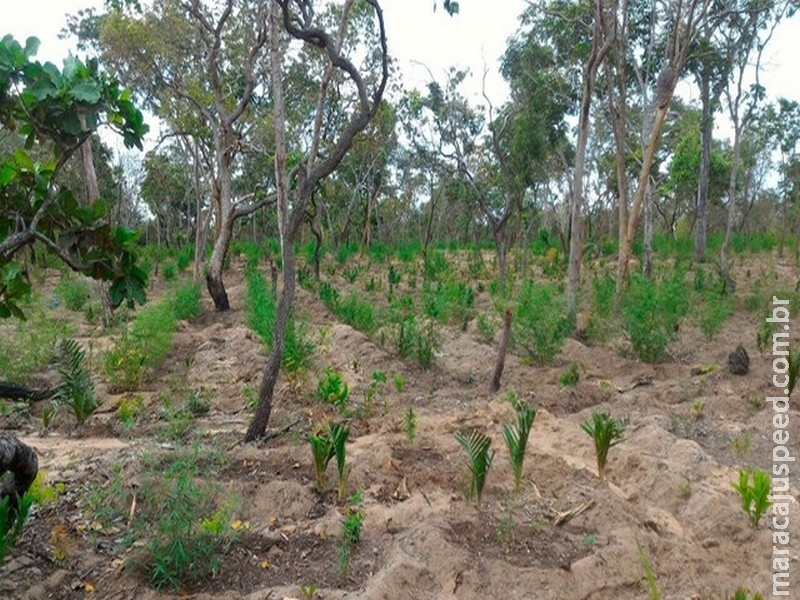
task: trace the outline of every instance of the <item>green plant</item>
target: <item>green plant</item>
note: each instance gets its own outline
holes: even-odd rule
[[[330,423],[329,430],[337,465],[337,487],[338,497],[340,502],[344,496],[346,481],[346,443],[349,437],[349,429],[345,426],[338,423]]]
[[[468,497],[476,499],[476,504],[480,507],[487,474],[492,464],[494,452],[490,450],[491,438],[475,429],[465,435],[461,431],[455,434],[456,440],[466,452],[468,456],[471,478],[471,482]]]
[[[622,299],[621,310],[624,329],[632,345],[634,353],[644,362],[655,363],[665,359],[668,345],[676,338],[680,319],[686,314],[689,304],[684,284],[682,271],[676,269],[673,273],[659,281],[639,275],[633,275],[630,280],[628,289]]]
[[[316,597],[317,591],[317,586],[313,583],[308,584],[299,584],[299,590],[303,600],[312,600]]]
[[[417,431],[417,416],[413,406],[409,406],[404,414],[404,427],[407,439],[411,443],[415,442]]]
[[[327,367],[317,386],[315,395],[318,400],[335,406],[341,411],[345,410],[348,397],[349,397],[349,388],[341,372],[331,367]]]
[[[765,600],[764,596],[756,591],[751,597],[747,589],[739,587],[736,591],[733,597],[733,600]]]
[[[393,381],[395,389],[397,393],[401,393],[404,391],[406,384],[406,380],[401,374],[397,373],[393,375]]]
[[[577,385],[580,379],[580,375],[579,371],[578,364],[574,362],[571,362],[567,370],[559,376],[559,381],[562,387],[571,387]]]
[[[503,431],[505,440],[510,454],[514,478],[515,490],[517,491],[521,488],[522,480],[523,464],[530,431],[536,415],[536,411],[518,400],[512,401],[512,403],[517,420],[516,424],[511,425],[507,424],[503,424]]]
[[[686,478],[679,487],[679,497],[684,500],[689,498],[692,494],[692,482],[690,479]]]
[[[143,401],[141,396],[134,396],[132,397],[126,397],[121,400],[117,410],[117,418],[125,429],[131,429],[142,414],[143,410]]]
[[[748,516],[753,527],[757,527],[761,518],[772,504],[770,499],[771,483],[771,478],[768,473],[760,469],[754,469],[750,470],[740,469],[738,481],[731,486],[739,493],[743,510]]]
[[[572,328],[572,323],[563,310],[564,300],[553,285],[525,281],[519,291],[514,319],[512,323],[512,337],[515,344],[525,350],[529,357],[537,360],[542,364],[549,364],[560,351],[564,341]]]
[[[164,280],[170,282],[176,279],[178,270],[175,261],[170,259],[163,262],[161,266],[161,270]]]
[[[775,329],[774,323],[764,320],[763,319],[757,333],[757,345],[759,352],[763,353],[771,343]]]
[[[365,400],[363,410],[364,414],[371,414],[374,410],[375,400],[380,389],[386,384],[387,378],[385,371],[373,371],[371,378],[370,383],[365,393]]]
[[[605,481],[605,470],[609,449],[622,441],[625,428],[622,422],[614,419],[607,413],[592,412],[591,420],[587,419],[581,422],[581,429],[594,440],[598,471],[598,476],[601,481]]]
[[[637,548],[641,566],[643,571],[648,593],[648,600],[660,600],[660,594],[655,579],[655,575],[648,555],[642,544],[637,539]]]
[[[77,420],[78,425],[83,425],[88,418],[98,409],[99,403],[94,394],[94,384],[86,364],[86,354],[78,342],[72,339],[64,339],[59,343],[58,352],[58,364],[59,382],[54,400],[56,408],[63,406],[67,406]]]
[[[202,312],[202,292],[199,284],[193,283],[188,283],[179,286],[172,292],[170,300],[172,305],[172,309],[176,319],[181,320],[189,320],[197,318]]]
[[[356,544],[360,542],[365,512],[359,507],[361,500],[361,493],[359,490],[348,499],[348,504],[343,511],[344,521],[343,519],[340,541],[339,564],[340,575],[342,580],[346,580],[348,575],[351,555]]]
[[[613,329],[615,321],[615,310],[616,280],[609,273],[601,276],[595,275],[592,280],[591,310],[589,319],[585,327],[585,334],[594,342],[600,344],[605,343]]]
[[[82,310],[89,299],[91,294],[91,285],[85,278],[63,278],[55,288],[54,293],[64,304],[70,311],[79,312]]]
[[[490,320],[489,316],[485,313],[480,313],[477,317],[476,324],[477,330],[482,339],[487,343],[493,343],[495,336],[495,325]]]
[[[309,442],[311,446],[314,461],[316,484],[317,491],[321,493],[324,490],[327,467],[330,461],[335,455],[335,449],[328,427],[309,437]]]
[[[10,550],[16,543],[19,538],[32,506],[35,500],[35,496],[28,490],[18,501],[14,507],[12,504],[11,499],[8,495],[0,500],[0,563],[1,565]]]
[[[750,450],[751,446],[751,433],[749,429],[740,432],[732,437],[731,442],[731,447],[737,459],[742,460]]]
[[[401,283],[402,277],[402,273],[396,268],[394,264],[390,264],[387,275],[387,278],[389,286],[388,299],[390,303],[394,295],[395,288]]]

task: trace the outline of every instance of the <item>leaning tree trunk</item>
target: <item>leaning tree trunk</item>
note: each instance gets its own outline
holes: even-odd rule
[[[12,516],[15,516],[19,501],[34,481],[38,473],[38,459],[34,450],[11,435],[0,432],[0,501],[7,499]]]
[[[223,215],[221,220],[218,237],[215,241],[213,251],[207,267],[206,280],[208,291],[214,303],[216,312],[225,312],[231,309],[227,293],[223,282],[222,275],[225,257],[233,234],[233,229],[234,219],[229,215]]]
[[[696,262],[704,263],[707,237],[707,219],[710,176],[711,145],[713,133],[713,116],[711,108],[711,100],[709,75],[705,69],[701,77],[701,98],[702,104],[700,169],[698,179],[695,225],[695,250],[694,257]]]

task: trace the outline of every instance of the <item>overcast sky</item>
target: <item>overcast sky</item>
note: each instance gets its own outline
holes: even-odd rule
[[[507,89],[498,72],[498,59],[505,49],[507,40],[517,29],[519,16],[527,5],[526,0],[461,0],[461,14],[451,18],[442,8],[440,0],[438,10],[433,11],[433,0],[382,0],[390,52],[397,59],[403,74],[403,86],[422,88],[429,80],[429,71],[436,77],[442,76],[450,65],[470,69],[473,75],[465,90],[479,102],[483,69],[488,68],[487,85],[492,103],[501,104]],[[70,42],[57,39],[57,34],[64,24],[66,13],[74,13],[87,6],[102,7],[102,0],[24,0],[12,11],[4,11],[0,34],[11,33],[22,42],[31,34],[41,39],[42,45],[37,56],[38,60],[51,60],[59,64],[72,48]],[[800,53],[800,15],[782,24],[773,39],[763,62],[762,82],[771,98],[781,96],[800,101],[800,70],[796,58]]]

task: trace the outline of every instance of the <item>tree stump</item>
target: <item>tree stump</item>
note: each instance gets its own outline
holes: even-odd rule
[[[728,366],[730,373],[738,375],[746,375],[749,370],[749,357],[743,346],[739,344],[734,351],[729,354],[728,361]]]
[[[29,488],[38,474],[38,459],[34,450],[10,434],[0,432],[0,500],[8,498],[9,506],[12,516],[16,516],[19,500]]]

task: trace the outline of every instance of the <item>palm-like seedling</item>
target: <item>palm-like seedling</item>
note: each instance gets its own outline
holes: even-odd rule
[[[78,342],[72,339],[63,339],[59,346],[59,372],[60,380],[55,398],[57,405],[67,405],[74,415],[80,426],[98,409],[99,405],[94,392],[94,385],[89,371],[86,367],[86,354]]]
[[[591,420],[587,419],[581,423],[581,428],[588,435],[593,438],[596,452],[598,472],[598,476],[601,481],[605,481],[605,468],[609,449],[621,442],[625,429],[623,424],[619,421],[614,419],[607,413],[603,413],[593,412]]]
[[[469,497],[475,497],[477,505],[480,506],[487,473],[491,465],[494,453],[490,451],[491,442],[491,438],[476,430],[472,430],[467,436],[459,432],[455,434],[456,440],[468,454],[470,471],[472,476]]]
[[[346,443],[349,436],[349,429],[338,423],[332,423],[329,427],[329,436],[332,443],[333,451],[337,461],[337,484],[338,496],[340,500],[343,498],[346,480]]]
[[[530,430],[536,415],[536,411],[530,407],[514,405],[517,418],[517,423],[514,425],[504,424],[503,429],[505,439],[510,454],[515,484],[515,490],[519,490],[521,486],[524,456],[525,454]]]

